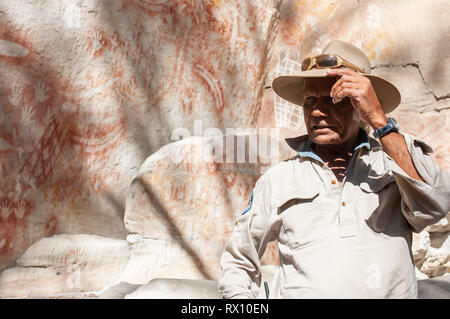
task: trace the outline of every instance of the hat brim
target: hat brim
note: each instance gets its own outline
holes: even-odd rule
[[[309,78],[336,77],[327,75],[327,69],[314,69],[302,72],[295,74],[279,76],[272,81],[272,87],[275,93],[284,99],[299,106],[303,106],[304,102],[304,97],[303,93],[305,80]],[[390,113],[400,104],[401,98],[400,92],[398,90],[393,84],[378,76],[370,74],[361,74],[366,77],[369,78],[380,102],[382,108],[385,113]]]

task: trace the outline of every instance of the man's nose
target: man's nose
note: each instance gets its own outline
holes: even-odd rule
[[[324,101],[322,100],[324,99],[318,99],[311,112],[311,115],[315,117],[324,117],[328,116],[329,111],[328,107]]]

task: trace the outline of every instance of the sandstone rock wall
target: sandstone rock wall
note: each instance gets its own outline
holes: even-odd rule
[[[299,61],[304,57],[315,54],[331,39],[347,40],[362,48],[372,60],[374,73],[385,77],[398,86],[402,94],[402,105],[393,113],[403,130],[422,138],[434,148],[433,157],[442,168],[450,170],[449,128],[450,34],[449,8],[446,1],[304,0],[82,0],[3,0],[0,4],[0,130],[0,272],[0,297],[53,296],[89,296],[121,281],[138,285],[158,277],[216,279],[218,272],[218,257],[236,216],[247,206],[253,184],[266,167],[290,155],[286,148],[268,160],[259,154],[252,163],[235,163],[241,151],[232,147],[230,163],[215,163],[210,148],[227,135],[253,137],[271,135],[274,139],[301,134],[304,130],[301,109],[276,98],[270,88],[271,80],[278,74],[298,71]],[[414,254],[419,278],[450,274],[450,255],[448,218],[415,236]],[[206,147],[206,160],[197,165],[173,163],[172,158],[185,159],[197,154],[199,146]],[[277,254],[273,244],[264,255],[264,264],[277,264]],[[257,134],[248,128],[278,128],[279,138],[269,131]],[[175,143],[180,134],[189,138]]]
[[[127,233],[123,220],[126,191],[146,157],[170,142],[174,129],[183,127],[193,132],[194,119],[201,120],[203,127],[215,127],[225,132],[225,128],[254,127],[258,116],[269,46],[275,33],[277,11],[280,1],[220,1],[89,0],[75,2],[71,0],[7,0],[0,3],[0,93],[1,130],[0,135],[0,223],[0,270],[9,265],[32,243],[41,238],[63,233],[72,234],[90,234],[124,239]]]

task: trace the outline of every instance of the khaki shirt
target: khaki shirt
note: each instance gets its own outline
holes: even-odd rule
[[[292,298],[417,298],[417,285],[411,248],[412,231],[417,232],[443,218],[450,211],[450,175],[435,164],[429,154],[433,151],[427,144],[407,134],[403,134],[415,166],[425,183],[411,178],[384,152],[379,143],[361,131],[361,144],[356,148],[348,165],[345,179],[340,187],[333,172],[312,150],[307,135],[285,140],[299,155],[272,166],[258,181],[253,189],[251,205],[240,218],[227,243],[220,261],[223,270],[219,279],[219,290],[224,298],[255,298],[257,295],[251,284],[261,285],[261,267],[260,260],[268,242],[278,240],[280,259],[277,291],[271,291],[271,297]]]

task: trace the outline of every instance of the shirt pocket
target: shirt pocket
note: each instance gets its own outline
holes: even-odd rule
[[[367,208],[367,214],[364,219],[367,225],[375,234],[394,236],[404,236],[408,228],[406,221],[403,216],[401,210],[401,196],[395,183],[395,178],[390,174],[387,173],[383,175],[373,176],[368,176],[361,181],[360,187],[366,195],[364,198],[365,205]]]
[[[320,205],[318,204],[319,186],[312,186],[303,187],[287,194],[280,195],[276,202],[277,213],[280,217],[285,234],[284,238],[287,242],[290,248],[294,250],[308,246],[321,241],[325,236],[327,228],[325,225],[324,214],[320,209]],[[283,239],[280,235],[280,242]]]
[[[368,175],[364,178],[362,180],[360,183],[360,188],[367,193],[378,193],[380,192],[390,184],[394,182],[395,182],[395,178],[390,174],[386,173],[382,175]]]

